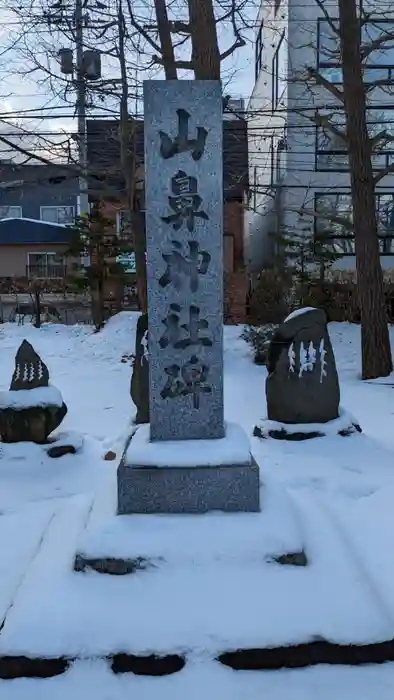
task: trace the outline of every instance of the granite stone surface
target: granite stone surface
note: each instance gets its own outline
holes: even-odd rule
[[[151,441],[221,438],[224,434],[223,407],[223,345],[222,332],[223,280],[222,100],[220,81],[147,81],[144,85],[145,138],[146,218],[149,335]]]
[[[130,394],[137,411],[135,419],[135,424],[144,424],[149,423],[149,359],[148,336],[148,320],[146,314],[141,314],[137,322],[135,348],[135,352],[130,389]]]
[[[267,411],[269,420],[287,424],[323,424],[339,418],[340,389],[334,354],[327,327],[327,318],[324,310],[307,307],[294,312],[279,326],[271,340],[268,358],[268,376],[266,382]]]
[[[226,512],[258,512],[260,509],[259,488],[260,490],[259,467],[252,457],[250,463],[224,466],[159,468],[149,467],[127,466],[122,461],[118,468],[118,515],[142,513],[148,514],[159,513],[184,514],[195,514],[218,510]]]

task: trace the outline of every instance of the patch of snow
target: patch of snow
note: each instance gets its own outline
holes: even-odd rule
[[[49,386],[45,387],[40,387],[29,389],[13,390],[0,392],[0,409],[12,408],[16,410],[21,410],[34,407],[62,406],[63,400],[60,392],[55,386]]]
[[[14,510],[35,502],[68,497],[77,494],[93,494],[102,489],[116,489],[116,473],[117,461],[107,462],[103,460],[103,451],[101,445],[85,435],[83,449],[74,454],[68,454],[57,460],[49,457],[46,452],[49,446],[24,442],[10,444],[0,443],[0,512]]]
[[[0,516],[0,549],[1,553],[0,564],[0,626],[16,596],[19,587],[27,570],[38,550],[44,533],[51,521],[55,508],[53,504],[49,503],[39,506],[28,508],[21,512]]]
[[[64,224],[46,221],[40,219],[38,220],[30,218],[24,217],[9,217],[1,219],[0,223],[7,221],[12,221],[16,223],[18,222],[25,221],[36,223],[41,225],[45,227],[45,226],[60,227],[65,228],[71,226],[68,224]]]
[[[234,562],[239,558],[245,563],[263,562],[264,556],[292,552],[301,550],[304,544],[300,530],[297,511],[286,489],[266,476],[261,493],[262,512],[258,513],[249,513],[234,515],[214,512],[201,515],[176,516],[170,515],[151,515],[115,516],[115,507],[105,519],[90,518],[87,530],[81,537],[78,551],[87,558],[106,557],[134,558],[139,556],[156,559],[162,557],[170,564],[223,561]]]
[[[150,425],[143,425],[138,428],[133,437],[126,452],[125,461],[127,465],[166,467],[189,467],[245,464],[250,463],[251,458],[249,438],[241,426],[233,423],[226,423],[225,430],[225,437],[221,439],[150,442]]]
[[[307,313],[311,311],[315,311],[318,310],[314,307],[304,307],[295,310],[292,312],[285,318],[284,323],[285,323],[295,318]]]
[[[379,604],[342,537],[331,521],[308,494],[297,494],[292,500],[305,537],[295,543],[290,518],[286,518],[285,544],[302,544],[310,561],[309,567],[283,566],[265,561],[267,554],[276,554],[266,548],[264,528],[255,533],[249,515],[251,542],[249,546],[243,514],[236,514],[213,521],[219,532],[208,527],[208,520],[195,518],[195,529],[188,545],[187,535],[193,530],[186,525],[189,516],[172,516],[173,523],[167,529],[163,517],[163,540],[159,530],[142,525],[136,519],[137,544],[145,544],[145,551],[161,550],[153,542],[157,536],[163,545],[162,553],[168,557],[151,569],[126,576],[108,576],[94,573],[80,574],[72,572],[72,563],[87,511],[83,504],[67,505],[56,518],[18,594],[17,604],[10,610],[0,637],[0,654],[43,656],[97,657],[120,651],[142,654],[187,652],[192,655],[204,654],[211,657],[230,649],[267,647],[308,642],[317,636],[341,644],[378,642],[393,638],[393,624],[384,607]],[[276,511],[276,499],[265,496],[269,531],[279,526],[282,510]],[[129,516],[129,551],[143,552],[132,546],[134,516]],[[177,539],[181,546],[178,554],[169,537],[177,525]],[[228,527],[234,536],[234,547],[232,551]],[[241,527],[240,535],[236,535],[236,522]],[[256,514],[256,527],[260,517]]]
[[[322,665],[304,669],[273,671],[235,671],[203,657],[189,659],[183,671],[172,675],[160,677],[147,677],[132,674],[116,675],[111,672],[108,662],[100,660],[77,662],[63,675],[49,679],[18,679],[11,681],[0,681],[0,700],[64,700],[88,698],[93,700],[124,700],[136,698],[143,700],[202,700],[257,700],[316,700],[317,694],[320,700],[370,700],[375,697],[379,700],[392,700],[394,681],[394,663],[389,663],[377,666],[341,667]]]
[[[355,499],[344,508],[339,507],[335,502],[326,502],[326,507],[336,521],[337,527],[342,531],[359,562],[360,566],[376,593],[376,597],[382,601],[386,606],[388,618],[390,618],[394,628],[394,589],[393,585],[394,563],[394,551],[392,545],[393,526],[392,509],[392,493],[382,489],[370,494],[368,498]]]
[[[336,436],[341,430],[346,430],[359,423],[351,414],[340,407],[338,418],[326,423],[284,423],[272,420],[266,419],[257,424],[260,429],[263,437],[269,437],[270,431],[279,431],[283,430],[289,433],[299,433],[297,432],[308,433],[319,432],[325,435]]]
[[[106,660],[80,661],[74,664],[66,674],[50,679],[19,679],[11,681],[0,681],[0,700],[66,700],[87,698],[97,700],[124,700],[136,698],[143,700],[202,700],[256,700],[267,698],[271,700],[316,700],[317,693],[320,700],[370,700],[375,697],[379,700],[392,700],[392,691],[394,684],[394,663],[389,663],[377,666],[351,667],[341,667],[322,665],[305,669],[274,671],[234,671],[216,662],[202,658],[192,658],[180,673],[162,677],[145,677],[132,674],[116,675],[112,673]]]

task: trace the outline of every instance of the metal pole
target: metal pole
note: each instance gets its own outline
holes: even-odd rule
[[[86,132],[86,82],[83,67],[83,25],[84,21],[83,12],[82,0],[76,0],[75,9],[76,49],[76,77],[77,99],[76,103],[78,124],[78,141],[79,163],[81,170],[81,174],[79,178],[79,215],[88,214],[89,210],[88,185],[87,176],[87,155]]]

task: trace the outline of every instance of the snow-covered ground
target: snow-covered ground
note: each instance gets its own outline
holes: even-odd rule
[[[260,671],[232,671],[213,660],[222,650],[302,643],[318,637],[339,643],[371,643],[394,639],[394,384],[394,378],[363,384],[359,379],[359,327],[342,324],[329,325],[340,375],[342,406],[357,418],[364,432],[350,437],[331,436],[299,443],[251,438],[252,450],[262,472],[262,510],[261,514],[114,517],[117,462],[102,459],[110,448],[119,454],[130,427],[133,408],[129,393],[131,365],[120,360],[133,351],[137,315],[123,313],[112,319],[99,335],[87,328],[46,325],[41,330],[6,323],[0,330],[0,391],[9,388],[17,348],[26,337],[48,366],[52,383],[61,391],[70,411],[58,432],[75,431],[83,434],[83,450],[51,461],[39,446],[0,445],[0,626],[0,655],[53,656],[79,657],[67,673],[53,679],[0,681],[0,700],[93,699],[97,700],[152,699],[229,700],[308,700],[391,699],[394,686],[394,663],[364,667],[318,666],[302,670]],[[265,369],[252,364],[250,350],[240,338],[240,328],[225,328],[225,420],[240,424],[250,437],[254,426],[265,414]],[[121,651],[140,653],[186,653],[186,668],[169,677],[114,676],[103,657]],[[123,577],[71,572],[76,551],[93,556],[148,557],[156,568]],[[304,549],[309,560],[308,567],[279,566],[271,557]]]

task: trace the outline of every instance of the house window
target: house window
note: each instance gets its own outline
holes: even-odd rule
[[[345,115],[341,112],[337,112],[330,116],[330,123],[338,130],[338,135],[334,134],[329,128],[317,126],[316,131],[316,170],[325,171],[348,171],[349,165],[346,142],[340,137],[340,133],[345,133]],[[386,168],[394,162],[394,107],[386,107],[384,108],[368,108],[367,113],[367,120],[368,130],[371,137],[383,134],[382,138],[375,146],[372,155],[372,164],[374,170]]]
[[[64,258],[53,252],[39,252],[35,253],[28,253],[28,264],[27,275],[30,279],[35,278],[41,279],[56,278],[60,278],[64,277]]]
[[[4,219],[13,218],[22,218],[22,208],[19,206],[14,206],[2,205],[4,206],[0,206],[0,220]]]
[[[272,62],[272,111],[276,110],[283,95],[286,85],[286,80],[285,76],[286,70],[286,59],[285,31],[283,31],[273,57]]]
[[[344,256],[355,255],[354,234],[352,230],[352,202],[350,192],[315,193],[315,212],[321,215],[315,217],[315,237],[324,242],[325,247],[335,255]],[[376,194],[376,210],[378,221],[379,245],[381,255],[394,255],[394,190],[390,192],[383,192]]]
[[[369,84],[379,80],[382,84],[391,83],[394,78],[394,20],[376,19],[364,23],[361,29],[362,37],[362,47],[368,52],[363,62],[364,68],[364,81]],[[338,20],[330,20],[319,18],[317,28],[317,68],[324,78],[335,84],[342,84],[342,74],[339,38],[332,25],[337,26]],[[381,37],[387,35],[387,40],[381,43],[373,51],[368,51],[368,47],[374,42],[378,41]]]
[[[40,217],[42,221],[59,224],[70,224],[74,223],[75,215],[75,210],[74,206],[40,206]]]
[[[262,19],[260,26],[257,36],[256,40],[255,49],[255,80],[257,80],[261,71],[262,65],[262,61],[263,39],[263,21]]]

